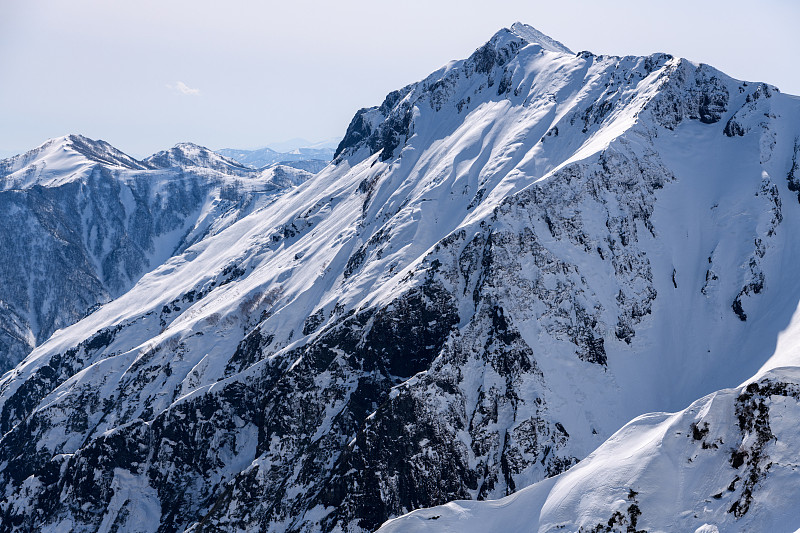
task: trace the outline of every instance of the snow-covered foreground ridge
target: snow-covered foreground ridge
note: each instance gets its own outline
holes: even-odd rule
[[[800,415],[800,369],[796,366],[769,371],[737,388],[718,391],[695,402],[688,408],[675,414],[657,413],[639,416],[608,439],[600,448],[567,472],[532,485],[498,501],[458,501],[419,511],[388,521],[379,532],[453,532],[464,533],[494,531],[516,532],[595,531],[681,531],[703,533],[730,531],[793,532],[800,523],[797,444],[800,434],[797,422]]]
[[[799,260],[800,100],[766,84],[736,81],[714,69],[662,54],[623,58],[577,53],[521,24],[502,30],[467,59],[450,63],[421,82],[391,93],[380,106],[358,111],[330,165],[310,180],[181,250],[120,296],[69,328],[61,329],[0,381],[0,530],[42,528],[100,531],[369,531],[396,515],[454,500],[499,498],[541,481],[517,497],[560,506],[559,483],[578,485],[611,454],[627,478],[612,487],[594,478],[562,503],[582,506],[563,528],[601,531],[643,526],[677,530],[653,504],[663,463],[694,446],[696,470],[681,464],[668,473],[687,489],[673,508],[702,507],[713,481],[741,478],[697,519],[742,531],[758,528],[767,488],[795,482],[789,451],[799,445],[791,427],[795,387],[791,367],[797,364],[791,342],[771,359],[800,301],[793,267]],[[674,416],[648,415],[615,432],[643,412],[680,410],[698,398],[747,380],[762,369],[756,389],[729,390]],[[458,509],[451,505],[444,515],[422,511],[386,527],[449,525]],[[496,517],[498,504],[457,504],[478,517]],[[746,393],[757,403],[750,418],[731,414]],[[783,393],[785,415],[761,416]],[[659,430],[675,441],[656,445]]]

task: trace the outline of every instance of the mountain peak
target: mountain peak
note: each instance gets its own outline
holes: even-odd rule
[[[520,37],[531,44],[538,44],[544,49],[555,52],[573,54],[571,50],[560,42],[541,32],[532,26],[519,22],[515,22],[508,31]]]
[[[501,28],[483,45],[478,48],[466,59],[452,62],[419,82],[389,93],[380,106],[359,110],[353,118],[344,136],[332,157],[336,163],[342,154],[354,154],[360,147],[367,146],[370,154],[380,152],[383,160],[388,159],[397,147],[409,137],[412,118],[411,104],[421,97],[428,98],[432,107],[440,110],[446,101],[452,103],[460,113],[477,96],[477,92],[469,94],[460,86],[459,77],[468,78],[476,73],[486,76],[486,82],[478,91],[487,89],[487,94],[504,95],[508,93],[513,76],[506,66],[521,54],[526,58],[535,57],[544,50],[560,54],[575,55],[569,48],[529,25],[517,22],[509,28]],[[455,97],[455,91],[461,91],[459,99]],[[497,82],[497,87],[489,91]]]
[[[180,142],[169,150],[157,152],[143,161],[153,168],[159,168],[164,169],[168,168],[194,166],[212,169],[229,174],[251,174],[253,170],[235,161],[217,153],[205,147],[189,142]]]
[[[71,134],[50,139],[28,152],[0,161],[0,176],[4,179],[3,188],[23,188],[36,184],[49,183],[49,176],[57,174],[62,177],[59,181],[63,183],[63,177],[67,175],[75,177],[96,165],[133,170],[140,170],[148,168],[143,163],[122,152],[105,141],[91,139],[79,134]]]
[[[70,134],[64,137],[56,139],[54,144],[62,145],[66,148],[69,148],[93,162],[100,163],[105,165],[122,167],[133,170],[140,170],[146,168],[142,163],[124,153],[107,142],[102,140],[94,140],[79,134]]]

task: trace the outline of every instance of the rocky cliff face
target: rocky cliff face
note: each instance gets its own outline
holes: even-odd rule
[[[790,235],[800,223],[792,175],[800,113],[797,101],[766,85],[738,82],[707,66],[662,55],[619,58],[572,52],[523,25],[501,31],[472,55],[388,96],[381,106],[358,111],[337,151],[335,164],[267,206],[196,239],[117,298],[73,326],[56,333],[0,381],[0,483],[13,488],[0,503],[0,528],[52,526],[76,529],[161,530],[369,531],[395,515],[457,499],[499,498],[574,467],[631,418],[648,411],[682,408],[705,393],[746,380],[772,355],[777,334],[789,322],[800,296],[783,264],[800,254]]]

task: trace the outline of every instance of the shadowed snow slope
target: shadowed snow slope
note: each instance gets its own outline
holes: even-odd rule
[[[379,532],[453,532],[464,533],[494,531],[518,532],[591,531],[684,531],[702,533],[725,531],[794,531],[800,523],[797,444],[800,437],[797,422],[800,412],[800,360],[794,355],[791,366],[763,372],[738,388],[721,390],[694,402],[689,408],[675,414],[657,413],[640,416],[613,435],[597,450],[568,472],[535,484],[505,498],[486,502],[457,501],[438,507],[417,511],[386,523]],[[795,336],[800,328],[794,323],[792,330]]]
[[[791,467],[767,467],[763,460],[776,446],[796,446],[793,429],[770,425],[780,444],[762,443],[760,409],[746,420],[732,414],[736,407],[784,394],[787,413],[794,408],[794,378],[771,369],[754,387],[717,393],[678,415],[647,415],[616,431],[643,412],[681,409],[698,398],[747,380],[769,361],[800,300],[793,266],[800,261],[799,147],[800,101],[768,85],[737,81],[712,68],[662,54],[625,58],[573,53],[527,26],[502,30],[472,54],[356,113],[330,165],[304,183],[221,229],[199,238],[143,277],[128,291],[69,328],[61,329],[0,380],[0,484],[7,488],[0,504],[0,529],[48,527],[78,530],[161,530],[368,531],[402,513],[451,501],[499,498],[540,481],[514,499],[536,509],[551,501],[581,515],[552,514],[571,528],[636,519],[663,527],[664,508],[646,518],[656,481],[637,478],[666,470],[667,457],[690,457],[706,477],[684,480],[692,511],[703,508],[710,471],[719,466],[720,501],[734,511],[708,519],[743,531],[757,522],[760,488],[773,473],[790,478]],[[442,511],[417,513],[386,527],[418,527],[438,512],[443,525],[464,511],[478,518],[502,515],[501,504],[458,503]],[[584,474],[612,454],[621,457],[619,477]],[[582,484],[586,491],[549,493],[558,483]],[[690,466],[682,463],[663,475],[676,479]]]

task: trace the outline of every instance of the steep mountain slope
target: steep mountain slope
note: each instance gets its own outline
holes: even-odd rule
[[[712,68],[663,55],[623,58],[574,53],[520,24],[502,30],[466,60],[453,62],[424,80],[389,94],[381,106],[357,112],[330,166],[274,203],[189,246],[143,278],[129,291],[71,327],[59,331],[0,381],[0,483],[8,489],[0,504],[0,530],[42,526],[78,530],[175,530],[360,531],[373,529],[394,515],[459,498],[496,498],[569,469],[632,418],[648,411],[682,408],[703,394],[747,380],[769,359],[800,298],[790,267],[800,256],[792,236],[800,226],[798,147],[800,102],[767,85],[737,82]]]
[[[443,506],[414,512],[384,524],[380,532],[454,532],[465,533],[490,531],[524,532],[577,531],[593,532],[654,531],[686,531],[700,533],[717,533],[721,531],[795,531],[800,523],[797,444],[800,437],[797,424],[800,406],[800,314],[795,314],[788,330],[780,335],[776,354],[758,374],[737,388],[718,391],[698,400],[680,413],[652,413],[633,420],[574,468],[561,475],[543,481],[500,500],[487,502],[452,502]]]
[[[32,347],[48,338],[56,329],[66,327],[86,315],[93,307],[127,291],[142,275],[197,240],[224,227],[275,196],[277,192],[304,179],[310,174],[282,167],[260,174],[194,145],[183,144],[139,162],[103,142],[72,135],[47,142],[25,154],[0,162],[0,188],[1,220],[0,251],[5,259],[0,264],[0,370],[5,371],[20,362]]]

